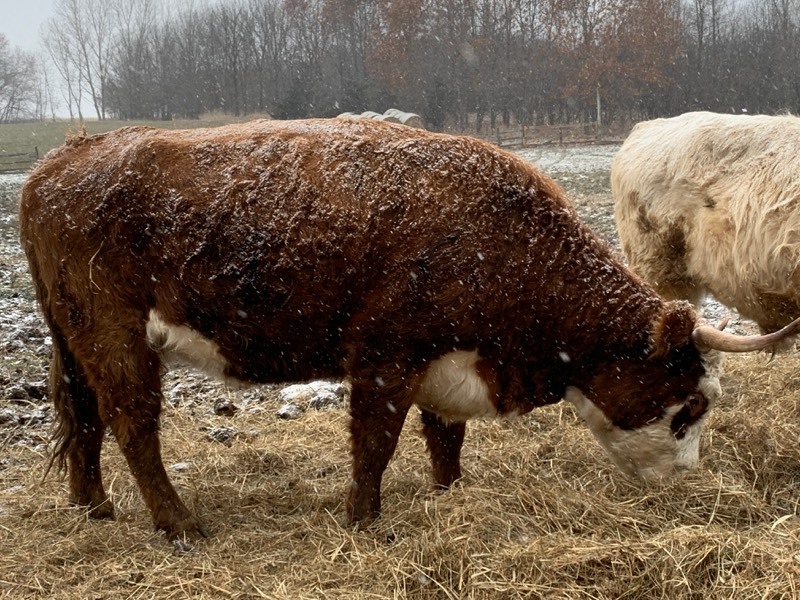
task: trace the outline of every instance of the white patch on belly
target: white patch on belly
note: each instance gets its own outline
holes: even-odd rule
[[[196,331],[186,326],[169,324],[163,319],[157,310],[151,309],[146,326],[146,335],[148,344],[159,354],[166,363],[177,363],[195,368],[209,375],[219,379],[226,379],[225,372],[228,362],[220,353],[219,346]]]
[[[480,358],[476,351],[453,351],[432,362],[426,371],[414,399],[415,404],[436,414],[444,420],[454,422],[463,422],[471,418],[497,415],[497,410],[490,397],[489,386],[480,375],[475,367]]]

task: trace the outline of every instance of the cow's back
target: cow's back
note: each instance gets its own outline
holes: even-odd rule
[[[474,139],[443,136],[398,125],[348,120],[314,120],[299,122],[256,122],[208,130],[167,131],[136,127],[72,141],[41,161],[22,190],[21,235],[43,298],[60,298],[53,317],[73,336],[126,307],[130,323],[147,320],[154,309],[165,322],[184,324],[218,344],[240,378],[251,380],[317,377],[337,372],[349,337],[361,341],[379,324],[402,322],[404,340],[472,339],[498,334],[476,331],[474,327],[504,310],[491,304],[502,293],[522,293],[522,274],[532,242],[548,247],[546,226],[534,226],[537,210],[549,224],[559,213],[576,230],[572,209],[555,184],[520,159]],[[31,243],[46,238],[49,245]]]

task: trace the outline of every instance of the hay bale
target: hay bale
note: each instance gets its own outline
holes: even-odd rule
[[[386,112],[382,114],[372,111],[365,111],[361,113],[357,113],[345,112],[338,115],[338,118],[365,119],[371,119],[402,124],[413,127],[424,129],[424,123],[421,117],[414,113],[404,112],[390,107]]]
[[[414,113],[404,112],[394,108],[390,108],[383,114],[385,114],[394,118],[399,122],[405,125],[418,128],[424,129],[424,123],[421,117]]]

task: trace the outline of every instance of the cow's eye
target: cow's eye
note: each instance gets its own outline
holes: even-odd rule
[[[682,439],[685,435],[689,427],[704,415],[708,407],[708,402],[704,395],[699,393],[694,393],[687,396],[683,406],[674,416],[671,423],[671,429],[674,436],[678,439]]]

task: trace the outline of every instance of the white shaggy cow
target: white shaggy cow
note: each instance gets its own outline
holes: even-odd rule
[[[637,124],[612,162],[611,182],[620,241],[632,269],[655,286],[658,292],[669,299],[687,299],[698,305],[707,293],[756,322],[764,332],[778,330],[800,314],[800,118],[792,116],[752,116],[693,112],[667,119],[658,119]]]
[[[658,478],[696,465],[702,418],[719,394],[717,350],[751,350],[773,342],[776,336],[741,338],[702,324],[688,302],[667,303],[630,271],[580,221],[559,187],[529,164],[484,142],[375,121],[339,119],[290,122],[256,122],[211,130],[175,131],[135,128],[72,140],[46,157],[31,174],[21,193],[20,231],[40,303],[54,339],[49,388],[59,416],[57,457],[68,464],[72,501],[89,506],[93,517],[110,518],[114,513],[102,483],[99,458],[105,428],[112,429],[158,527],[172,536],[205,532],[203,525],[183,504],[168,479],[160,456],[158,432],[162,360],[176,357],[217,376],[251,382],[281,382],[334,377],[349,377],[353,468],[346,513],[351,523],[379,514],[381,480],[412,404],[420,407],[436,485],[444,488],[460,477],[459,457],[467,418],[520,413],[565,398],[573,403],[617,465],[631,473]]]

